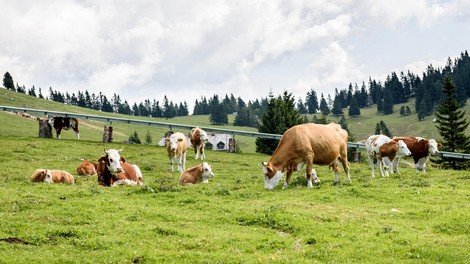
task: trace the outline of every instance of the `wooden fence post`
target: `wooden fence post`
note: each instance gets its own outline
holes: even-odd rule
[[[108,143],[112,142],[112,137],[113,127],[111,126],[105,126],[107,125],[104,126],[103,141],[104,143]]]
[[[38,117],[39,129],[38,134],[39,138],[52,138],[52,127],[47,120],[39,118]]]

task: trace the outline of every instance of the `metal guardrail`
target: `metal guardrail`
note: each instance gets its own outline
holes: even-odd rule
[[[84,114],[64,112],[45,110],[25,108],[6,106],[0,106],[0,110],[14,112],[22,112],[40,115],[59,116],[76,118],[90,120],[94,120],[108,122],[113,122],[129,124],[143,125],[161,127],[166,127],[170,129],[191,129],[195,126],[180,124],[150,121],[134,119],[129,119],[114,117],[101,116]],[[282,135],[265,133],[254,132],[235,130],[198,126],[208,132],[228,133],[227,134],[257,137],[275,139],[280,139]]]
[[[114,122],[130,124],[143,125],[169,128],[170,130],[174,128],[179,129],[186,129],[190,130],[193,126],[180,124],[150,121],[134,119],[129,119],[114,117],[110,117],[93,115],[73,113],[45,110],[25,108],[6,106],[0,106],[0,110],[14,112],[23,112],[44,115],[69,117],[110,122]],[[283,135],[254,132],[207,127],[198,126],[201,128],[209,132],[227,133],[227,134],[274,139],[280,139]],[[462,153],[440,151],[439,156],[450,158],[470,160],[470,154]],[[352,142],[348,142],[348,147],[361,149],[365,149],[365,145],[362,143]]]

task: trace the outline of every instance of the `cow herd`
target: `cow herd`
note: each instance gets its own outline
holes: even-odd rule
[[[121,154],[122,149],[118,150],[114,149],[105,149],[103,156],[99,158],[97,162],[89,160],[85,160],[80,163],[76,169],[77,174],[83,176],[89,176],[98,175],[98,185],[105,186],[134,185],[143,185],[143,175],[138,165],[127,162]],[[180,132],[168,132],[165,136],[167,154],[170,160],[170,171],[174,172],[174,162],[177,161],[177,169],[181,173],[179,183],[182,185],[193,184],[201,182],[208,183],[208,180],[214,176],[211,166],[206,162],[186,170],[185,168],[186,160],[186,154],[188,147],[188,140],[184,134]],[[37,169],[30,178],[34,182],[61,183],[67,183],[71,184],[75,182],[73,175],[66,171],[59,170]],[[201,160],[205,160],[204,146],[208,139],[205,131],[196,127],[191,130],[190,135],[190,140],[195,152],[195,159],[201,158]]]
[[[327,165],[333,170],[335,183],[340,181],[339,168],[340,162],[347,177],[347,181],[351,182],[349,163],[347,159],[348,139],[348,132],[338,124],[332,123],[326,125],[309,123],[294,126],[288,129],[282,136],[273,154],[269,160],[262,163],[265,189],[271,190],[275,188],[283,176],[286,175],[283,189],[287,188],[291,181],[291,176],[294,171],[302,170],[305,166],[305,175],[307,179],[307,187],[313,187],[312,179],[315,183],[320,182],[313,165]],[[376,163],[381,177],[389,176],[389,173],[399,173],[398,164],[401,157],[413,156],[416,172],[421,169],[426,174],[426,163],[429,159],[429,155],[436,155],[441,144],[432,139],[427,139],[419,137],[398,137],[390,138],[382,134],[370,136],[365,142],[366,150],[372,172],[372,177],[375,177],[375,165]],[[204,146],[208,139],[207,134],[203,129],[196,127],[189,132],[189,139],[181,132],[168,132],[165,136],[165,141],[167,153],[170,163],[170,171],[174,173],[174,163],[177,162],[177,169],[180,174],[179,185],[195,184],[201,182],[207,183],[209,179],[213,177],[212,167],[206,162],[186,170],[186,156],[189,144],[194,150],[194,159],[205,160]],[[122,150],[111,149],[105,150],[104,155],[95,162],[88,160],[83,161],[76,169],[77,175],[98,175],[98,184],[102,186],[143,185],[143,176],[139,166],[130,163],[120,154]],[[51,183],[75,183],[72,175],[65,171],[42,169],[37,169],[30,179],[36,182],[41,181]],[[72,125],[63,125],[73,127],[78,137],[78,121],[70,120]],[[60,131],[56,131],[59,139]]]

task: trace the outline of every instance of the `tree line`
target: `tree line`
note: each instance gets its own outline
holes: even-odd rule
[[[453,60],[449,57],[445,66],[441,68],[436,68],[431,65],[420,75],[409,72],[392,73],[387,76],[383,83],[369,77],[368,83],[364,82],[360,85],[350,83],[348,87],[339,91],[337,87],[333,96],[329,94],[319,94],[313,89],[307,92],[305,98],[298,98],[293,109],[303,115],[320,113],[325,116],[332,115],[338,117],[343,115],[353,117],[361,115],[361,109],[375,104],[378,113],[388,115],[395,112],[394,105],[408,102],[414,99],[414,110],[405,105],[399,109],[400,115],[411,115],[413,110],[419,121],[424,120],[426,116],[432,115],[441,99],[443,94],[442,89],[445,76],[450,76],[456,88],[456,94],[459,105],[464,106],[470,94],[470,58],[467,51],[463,51],[458,58]],[[103,93],[96,94],[86,91],[69,94],[54,90],[50,86],[48,97],[44,96],[40,87],[38,95],[34,86],[29,89],[14,83],[11,75],[7,71],[4,76],[3,83],[5,88],[50,100],[91,109],[137,116],[160,118],[170,118],[189,115],[189,110],[186,102],[172,103],[165,95],[162,104],[157,100],[146,99],[142,102],[130,105],[127,100],[123,100],[115,93],[110,100]],[[269,98],[263,98],[246,102],[240,97],[236,97],[232,94],[221,97],[215,94],[211,98],[202,97],[195,100],[193,115],[209,115],[210,122],[215,125],[223,125],[228,124],[227,114],[237,113],[234,125],[241,126],[259,127],[268,104]]]

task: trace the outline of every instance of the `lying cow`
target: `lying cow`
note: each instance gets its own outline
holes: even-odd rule
[[[91,176],[96,174],[97,172],[96,170],[97,164],[89,160],[84,160],[76,169],[76,171],[78,175]]]
[[[174,160],[177,159],[178,167],[178,172],[183,172],[185,169],[186,158],[186,154],[188,146],[187,138],[183,133],[177,132],[166,138],[165,137],[166,142],[167,154],[170,160],[170,171],[173,172],[174,170],[173,166],[174,164]]]
[[[270,190],[276,187],[282,176],[287,172],[283,189],[287,188],[290,182],[293,171],[300,170],[306,164],[307,187],[312,187],[313,164],[324,165],[331,165],[335,173],[335,182],[339,182],[339,168],[333,164],[339,159],[342,163],[344,169],[347,174],[348,181],[350,182],[349,165],[347,158],[347,146],[348,134],[346,130],[342,129],[340,125],[333,123],[326,125],[309,123],[295,126],[287,130],[283,135],[274,153],[268,162],[262,162],[264,177],[264,184],[265,188]]]
[[[73,129],[76,135],[77,139],[79,139],[80,138],[79,133],[79,121],[77,118],[65,117],[60,117],[56,116],[48,119],[48,121],[53,127],[56,131],[57,139],[60,139],[60,134],[62,130],[62,129],[67,130],[71,128]]]
[[[119,155],[122,150],[110,149],[105,151],[106,155],[101,157],[98,161],[97,170],[98,177],[98,181],[99,185],[104,186],[131,185],[143,185],[143,177],[141,172],[139,168],[135,165],[126,162],[125,158]]]
[[[414,161],[415,165],[416,173],[418,173],[421,168],[426,175],[426,163],[429,159],[429,155],[436,155],[439,153],[438,149],[443,144],[437,143],[435,139],[427,139],[419,137],[395,137],[391,139],[395,141],[401,140],[405,143],[410,151]],[[399,160],[399,156],[393,160],[392,171],[399,173],[398,166]]]
[[[73,175],[66,171],[60,170],[59,170],[37,169],[31,177],[32,182],[37,182],[58,183],[64,183],[73,184],[75,181]]]
[[[375,135],[371,136],[367,139],[365,143],[367,154],[369,159],[370,165],[372,172],[372,177],[375,177],[374,164],[374,158],[377,158],[377,164],[381,177],[389,176],[388,170],[391,165],[393,160],[397,157],[402,157],[411,155],[411,153],[407,146],[402,140],[394,141],[387,136],[382,134],[380,135]],[[382,166],[385,168],[385,174],[384,174]]]
[[[194,148],[195,158],[196,160],[200,157],[203,161],[205,158],[204,150],[205,144],[208,140],[208,137],[206,132],[202,129],[198,127],[194,128],[192,128],[190,134],[190,142],[193,148]]]
[[[206,162],[203,162],[203,163],[191,168],[186,170],[182,173],[180,177],[179,182],[180,185],[195,184],[200,182],[207,183],[210,178],[214,177],[214,175],[212,171],[212,167]]]

